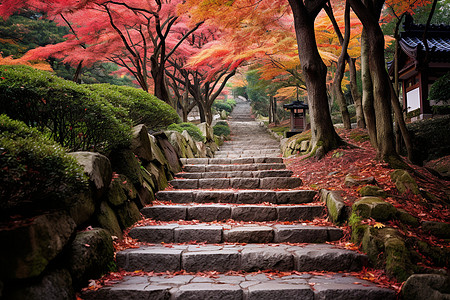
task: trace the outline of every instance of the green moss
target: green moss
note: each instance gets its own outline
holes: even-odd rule
[[[368,141],[371,139],[366,131],[356,130],[352,130],[352,131],[349,136],[350,138],[351,139],[357,142],[361,142]]]
[[[384,190],[377,186],[371,185],[366,185],[359,190],[359,192],[361,195],[362,196],[373,196],[377,197],[386,198],[387,196],[386,192]]]
[[[386,263],[386,271],[390,274],[395,277],[400,281],[405,281],[413,273],[411,263],[409,259],[410,255],[403,241],[398,238],[390,238],[385,241]]]

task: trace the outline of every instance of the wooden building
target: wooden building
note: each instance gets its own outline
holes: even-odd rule
[[[431,106],[435,103],[428,101],[429,88],[434,81],[446,73],[450,71],[450,26],[446,25],[430,25],[426,35],[426,39],[430,50],[427,56],[423,41],[425,25],[417,24],[413,24],[413,18],[408,15],[403,26],[404,32],[400,32],[399,49],[399,63],[398,67],[399,79],[402,85],[403,99],[403,108],[412,121],[428,118],[432,116]],[[389,68],[390,75],[392,76],[394,71],[393,63]]]

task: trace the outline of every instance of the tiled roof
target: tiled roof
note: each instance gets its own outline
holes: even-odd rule
[[[432,61],[450,61],[450,26],[446,25],[438,25],[434,24],[429,26],[426,36],[428,46],[432,53],[430,57]],[[411,16],[405,20],[404,29],[405,31],[400,34],[400,46],[405,52],[407,54],[412,57],[418,57],[419,53],[425,50],[423,42],[423,36],[425,25],[419,24],[414,24]]]

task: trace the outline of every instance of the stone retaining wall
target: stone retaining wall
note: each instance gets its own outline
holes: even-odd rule
[[[175,173],[180,172],[182,165],[179,158],[211,157],[217,147],[212,139],[204,143],[195,142],[188,133],[162,132],[151,135],[143,124],[133,128],[132,146],[128,149],[116,150],[107,157],[98,153],[88,152],[77,152],[71,153],[83,167],[89,178],[90,186],[89,190],[70,197],[67,208],[63,210],[36,212],[33,218],[18,221],[0,228],[0,240],[3,244],[0,248],[0,298],[7,299],[74,299],[76,291],[88,284],[88,280],[97,278],[108,271],[115,269],[113,239],[121,238],[123,231],[142,218],[139,209],[153,201],[156,192],[165,189]],[[202,125],[208,132],[208,125]]]

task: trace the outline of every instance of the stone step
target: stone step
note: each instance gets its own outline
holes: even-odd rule
[[[324,275],[295,274],[278,277],[263,273],[250,273],[242,276],[220,274],[210,277],[190,275],[169,275],[165,274],[148,276],[126,276],[120,282],[110,286],[106,286],[96,291],[92,290],[87,290],[82,293],[82,299],[89,300],[134,299],[145,299],[152,300],[157,299],[190,300],[206,299],[215,300],[229,299],[238,300],[253,300],[296,299],[308,300],[327,299],[336,299],[393,300],[397,298],[394,290],[379,287],[373,283],[347,274],[322,274]]]
[[[343,237],[343,232],[340,228],[312,226],[299,224],[289,225],[278,224],[262,226],[254,225],[233,225],[235,226],[216,224],[211,225],[207,223],[191,225],[180,225],[176,223],[161,225],[144,226],[132,228],[129,233],[132,238],[137,239],[142,242],[153,243],[186,243],[194,241],[203,243],[203,242],[212,244],[225,243],[323,243],[338,240]]]
[[[248,157],[248,155],[247,153],[241,154],[235,153],[237,154],[218,154],[213,157],[220,159],[224,158],[233,159],[244,158]],[[257,154],[259,155],[254,155],[256,156],[260,156],[263,154]],[[272,153],[271,155],[273,155]]]
[[[220,150],[215,152],[215,154],[229,155],[230,154],[247,154],[248,157],[254,156],[256,155],[265,154],[280,153],[280,149],[268,149],[252,150],[248,150],[243,149],[239,150],[229,151],[224,151]]]
[[[156,193],[157,200],[162,201],[167,201],[175,203],[225,203],[248,204],[254,204],[267,202],[274,204],[296,204],[309,203],[314,201],[314,197],[317,192],[312,190],[295,190],[285,191],[263,190],[214,190],[210,191],[204,190],[169,190],[165,191],[161,191]]]
[[[245,157],[237,159],[212,158],[181,158],[180,160],[183,165],[205,165],[212,164],[216,165],[231,164],[252,164],[273,163],[282,164],[284,160],[280,157],[266,157]]]
[[[251,164],[226,164],[222,165],[212,164],[207,165],[207,164],[184,165],[182,169],[186,172],[212,172],[235,171],[247,171],[270,170],[279,170],[286,169],[286,166],[282,163],[253,163]]]
[[[254,221],[258,222],[275,221],[303,221],[312,220],[318,217],[322,217],[325,212],[324,206],[318,205],[280,205],[276,206],[258,205],[248,205],[202,204],[200,205],[156,205],[143,208],[141,212],[145,217],[160,221],[197,220],[202,222],[223,221],[230,219],[238,221]]]
[[[178,178],[194,179],[209,178],[239,178],[237,177],[246,178],[255,178],[278,177],[291,177],[294,173],[290,170],[267,170],[265,171],[239,171],[217,172],[193,173],[179,173],[175,176]]]
[[[176,189],[228,189],[232,188],[237,189],[287,189],[292,189],[302,185],[302,180],[298,177],[277,177],[255,178],[241,178],[213,178],[191,179],[174,179],[169,182],[172,187]]]
[[[146,272],[159,272],[184,270],[188,272],[213,271],[221,272],[236,271],[254,272],[261,270],[272,270],[287,271],[294,270],[302,272],[313,271],[359,271],[367,262],[367,257],[357,252],[344,249],[339,249],[332,245],[326,244],[304,244],[300,245],[274,244],[245,244],[241,245],[233,244],[218,245],[210,244],[178,245],[174,243],[165,245],[143,246],[139,248],[127,249],[116,254],[116,262],[118,267],[128,271],[142,270]]]

